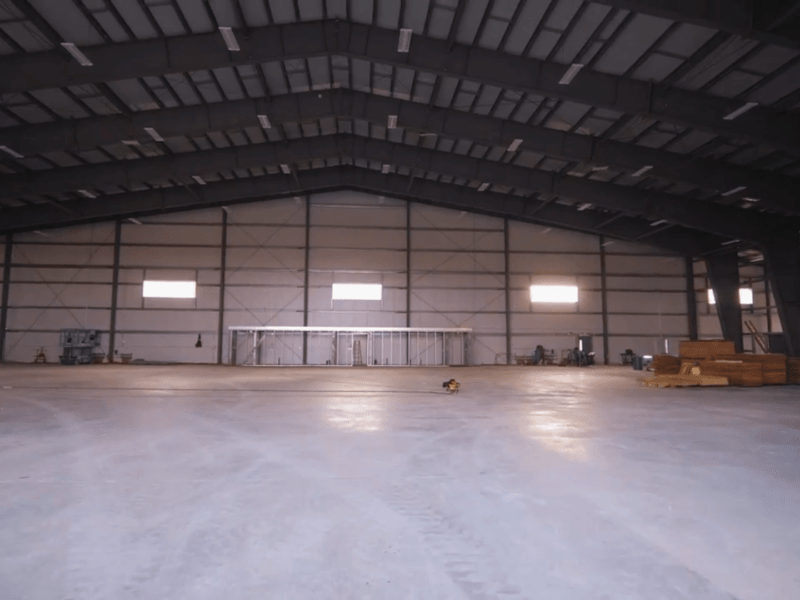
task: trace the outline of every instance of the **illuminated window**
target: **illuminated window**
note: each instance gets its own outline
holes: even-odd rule
[[[753,290],[750,288],[740,288],[739,291],[740,305],[753,305]],[[708,301],[710,305],[715,305],[716,301],[713,289],[708,289]]]
[[[382,300],[382,284],[365,284],[343,283],[334,283],[332,289],[332,300]]]
[[[145,280],[143,283],[143,297],[148,298],[196,298],[196,281],[161,281]]]
[[[552,285],[532,285],[530,288],[531,298],[531,302],[538,303],[578,303],[578,290],[577,286]]]

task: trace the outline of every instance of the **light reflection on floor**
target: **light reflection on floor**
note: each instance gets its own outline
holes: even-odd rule
[[[539,443],[548,449],[559,453],[571,459],[579,461],[587,461],[589,457],[589,451],[585,438],[580,437],[581,428],[564,417],[562,412],[556,417],[554,411],[535,410],[529,413],[528,430],[532,437]]]
[[[354,398],[344,397],[328,397],[325,409],[327,421],[336,428],[347,431],[370,432],[381,431],[384,427],[386,410],[384,402],[375,397]]]

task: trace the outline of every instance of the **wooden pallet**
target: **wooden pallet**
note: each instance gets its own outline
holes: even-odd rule
[[[727,377],[700,375],[660,375],[652,378],[642,379],[641,383],[647,387],[660,388],[664,388],[705,386],[725,386],[729,385]]]

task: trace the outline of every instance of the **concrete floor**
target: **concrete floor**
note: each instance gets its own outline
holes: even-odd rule
[[[638,373],[623,368],[275,369],[181,366],[6,366],[0,366],[0,596],[3,600],[180,599],[604,599],[800,599],[800,388],[653,390],[637,386]],[[463,383],[460,395],[445,396],[440,383],[453,375]]]

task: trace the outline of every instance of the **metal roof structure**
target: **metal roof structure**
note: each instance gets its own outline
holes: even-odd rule
[[[736,246],[758,248],[776,238],[796,239],[800,213],[800,46],[796,2],[749,10],[750,3],[641,1],[519,0],[0,0],[0,231],[19,231],[345,188],[645,242],[684,254],[703,255]]]

